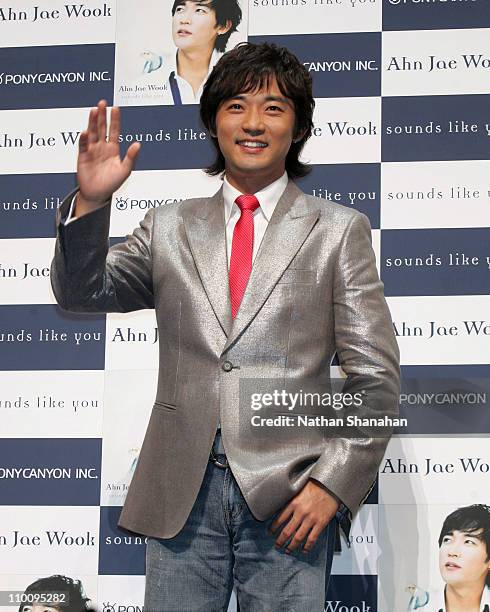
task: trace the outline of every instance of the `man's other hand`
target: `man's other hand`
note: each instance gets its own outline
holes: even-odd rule
[[[280,548],[291,538],[291,540],[285,549],[286,553],[290,553],[298,547],[303,540],[307,539],[303,547],[303,552],[309,552],[312,548],[323,530],[335,515],[340,504],[322,485],[310,479],[299,493],[289,501],[270,526],[270,530],[273,534],[285,523],[276,540],[276,546]]]

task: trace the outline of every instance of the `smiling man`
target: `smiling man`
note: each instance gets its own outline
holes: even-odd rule
[[[285,160],[292,142],[295,138],[295,111],[293,101],[282,94],[275,77],[271,77],[267,87],[260,92],[252,92],[237,94],[218,107],[211,133],[217,140],[220,152],[226,160],[226,169],[229,176],[235,177],[234,182],[239,183],[238,187],[246,193],[256,193],[262,186],[271,184],[285,173]],[[262,123],[261,113],[268,119],[267,130],[257,130],[244,128],[244,120],[251,125]]]
[[[265,44],[241,44],[219,60],[204,87],[200,114],[217,152],[208,174],[224,174],[222,188],[211,198],[196,198],[149,211],[127,241],[107,249],[111,197],[132,171],[140,145],[133,143],[122,161],[119,155],[119,110],[112,109],[108,140],[104,101],[90,112],[88,129],[81,134],[77,173],[79,192],[66,198],[58,213],[58,233],[51,277],[54,292],[63,309],[85,312],[124,312],[155,307],[159,331],[160,373],[156,399],[139,459],[120,519],[121,526],[147,536],[145,608],[146,612],[226,611],[233,586],[242,612],[323,612],[334,546],[338,538],[338,524],[348,534],[350,520],[371,491],[387,442],[387,436],[330,437],[320,428],[286,437],[279,429],[265,437],[250,426],[250,406],[243,402],[239,390],[245,381],[277,380],[278,391],[287,379],[299,384],[310,379],[329,380],[329,367],[336,351],[346,375],[345,393],[362,393],[376,415],[397,415],[399,386],[398,350],[370,242],[370,226],[365,216],[352,209],[304,194],[292,181],[310,170],[298,157],[311,134],[314,103],[309,73],[286,48]]]

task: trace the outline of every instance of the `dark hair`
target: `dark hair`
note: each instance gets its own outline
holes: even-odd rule
[[[447,516],[442,526],[438,542],[440,547],[445,536],[452,534],[455,530],[470,533],[482,529],[482,533],[474,536],[483,542],[486,546],[487,560],[490,558],[490,506],[479,504],[475,504],[470,506],[459,508]],[[490,587],[490,571],[487,575],[485,583]]]
[[[221,174],[225,168],[225,160],[215,136],[216,130],[216,114],[221,103],[240,93],[252,92],[268,86],[275,76],[280,92],[294,103],[296,123],[295,121],[294,138],[300,138],[292,143],[286,158],[286,170],[290,178],[303,177],[312,169],[298,160],[304,145],[312,133],[314,103],[311,78],[308,72],[295,55],[285,48],[269,43],[254,44],[250,43],[241,43],[227,53],[219,60],[205,83],[200,103],[200,114],[202,122],[210,134],[217,153],[215,160],[205,171],[209,175]]]
[[[65,612],[79,612],[92,611],[94,608],[86,606],[89,599],[85,595],[81,581],[62,575],[53,575],[49,577],[39,579],[28,586],[24,591],[24,595],[32,594],[53,593],[66,593],[67,597],[67,601],[58,603],[52,601],[52,607],[56,608]],[[24,606],[31,604],[27,601],[19,605],[19,612],[22,612]]]
[[[226,32],[217,36],[214,47],[218,52],[224,52],[229,39],[232,33],[235,32],[242,19],[242,12],[237,0],[211,0],[207,2],[204,0],[188,0],[197,3],[204,4],[212,8],[215,13],[217,26],[226,26],[228,21],[231,21],[231,28]],[[174,0],[171,13],[173,17],[177,7],[185,4],[186,0]]]

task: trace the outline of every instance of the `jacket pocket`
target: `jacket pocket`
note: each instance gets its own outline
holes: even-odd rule
[[[175,412],[177,408],[175,405],[159,401],[155,401],[154,404],[154,408],[155,408],[166,411]]]

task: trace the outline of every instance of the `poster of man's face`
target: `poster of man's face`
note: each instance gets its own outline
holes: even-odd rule
[[[450,612],[456,608],[463,592],[469,609],[475,609],[490,612],[490,507],[482,502],[456,508],[439,505],[387,506],[380,508],[380,533],[384,535],[381,540],[380,569],[380,612],[390,608],[404,611],[419,610],[423,612]],[[391,571],[387,568],[391,564]]]
[[[37,578],[24,587],[24,592],[18,591],[18,612],[95,612],[95,608],[91,604],[90,597],[86,595],[82,581],[62,574],[53,574],[53,575]]]
[[[243,0],[149,0],[144,3],[133,0],[118,0],[117,6],[116,67],[114,103],[121,106],[142,105],[171,105],[198,104],[207,78],[222,54],[247,38],[247,3]]]

